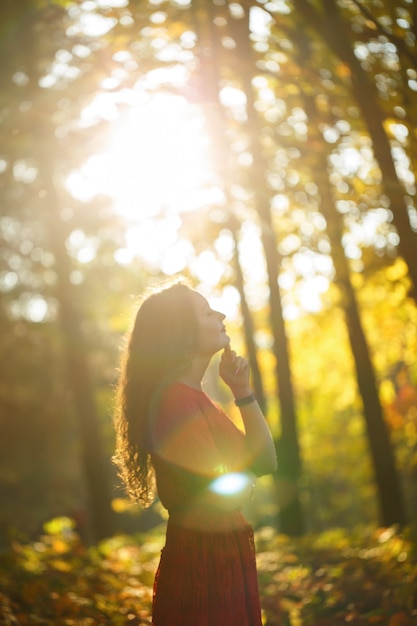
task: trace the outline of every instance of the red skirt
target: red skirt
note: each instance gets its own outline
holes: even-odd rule
[[[153,611],[153,626],[262,626],[255,556],[253,531],[250,525],[243,521],[234,528],[216,531],[182,527],[169,520],[167,529],[166,544],[162,552],[154,584]]]

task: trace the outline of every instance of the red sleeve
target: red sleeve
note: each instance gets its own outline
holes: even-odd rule
[[[170,463],[191,473],[209,477],[220,474],[224,470],[219,452],[216,445],[207,420],[195,394],[184,386],[172,385],[164,391],[152,425],[153,454]]]

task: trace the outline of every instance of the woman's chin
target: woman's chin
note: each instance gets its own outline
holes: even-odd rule
[[[217,350],[215,351],[220,351],[230,346],[231,341],[230,337],[226,334],[224,334],[220,342],[219,341],[219,346]]]
[[[226,334],[225,335],[224,347],[226,347],[230,346],[231,341],[230,337]]]

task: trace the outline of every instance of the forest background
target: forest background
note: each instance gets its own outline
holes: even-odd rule
[[[233,344],[250,359],[254,388],[272,429],[279,459],[278,475],[261,479],[248,516],[258,530],[272,528],[281,535],[293,538],[338,528],[406,528],[417,521],[417,218],[416,195],[417,143],[417,6],[410,1],[310,0],[239,1],[217,0],[86,0],[82,2],[28,0],[3,2],[0,30],[0,182],[1,188],[0,251],[0,538],[5,552],[13,541],[34,541],[52,518],[71,520],[85,545],[124,533],[142,532],[164,523],[165,515],[158,503],[146,512],[127,504],[111,462],[113,447],[112,409],[120,350],[142,293],[164,281],[185,277],[226,315]],[[208,373],[206,388],[237,420],[231,397]]]

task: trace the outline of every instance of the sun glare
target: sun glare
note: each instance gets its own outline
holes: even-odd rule
[[[209,141],[205,134],[202,116],[184,98],[167,94],[155,94],[137,107],[132,107],[118,120],[113,122],[113,126],[106,149],[101,153],[90,156],[86,163],[69,177],[67,183],[71,192],[76,198],[87,201],[99,193],[112,196],[115,211],[132,221],[139,221],[162,213],[169,214],[195,210],[220,196],[214,184],[214,176],[209,164]]]
[[[74,197],[87,203],[100,194],[110,196],[115,212],[126,220],[126,238],[115,254],[115,262],[127,266],[138,256],[153,271],[161,271],[167,275],[181,273],[188,267],[211,298],[224,273],[234,247],[228,239],[218,240],[216,250],[204,250],[198,253],[192,244],[181,235],[181,213],[224,203],[224,197],[217,184],[215,171],[210,162],[210,143],[206,132],[202,111],[177,95],[157,92],[150,94],[143,90],[139,93],[131,91],[128,96],[119,92],[120,100],[126,99],[124,113],[117,116],[118,107],[109,94],[101,94],[82,114],[81,125],[94,124],[99,116],[111,122],[111,130],[103,150],[99,153],[91,155],[85,163],[67,178],[67,187]],[[318,312],[321,307],[321,297],[328,287],[328,271],[310,268],[312,261],[304,252],[295,256],[303,267],[288,268],[280,283],[285,293],[285,318],[296,319],[303,311]],[[239,255],[245,275],[248,302],[255,311],[266,305],[269,295],[265,263],[258,225],[245,221],[242,226],[242,235],[239,246]],[[237,318],[240,298],[236,290],[232,290],[215,304],[231,318]],[[291,285],[285,282],[291,273]],[[296,282],[296,274],[304,279]]]

